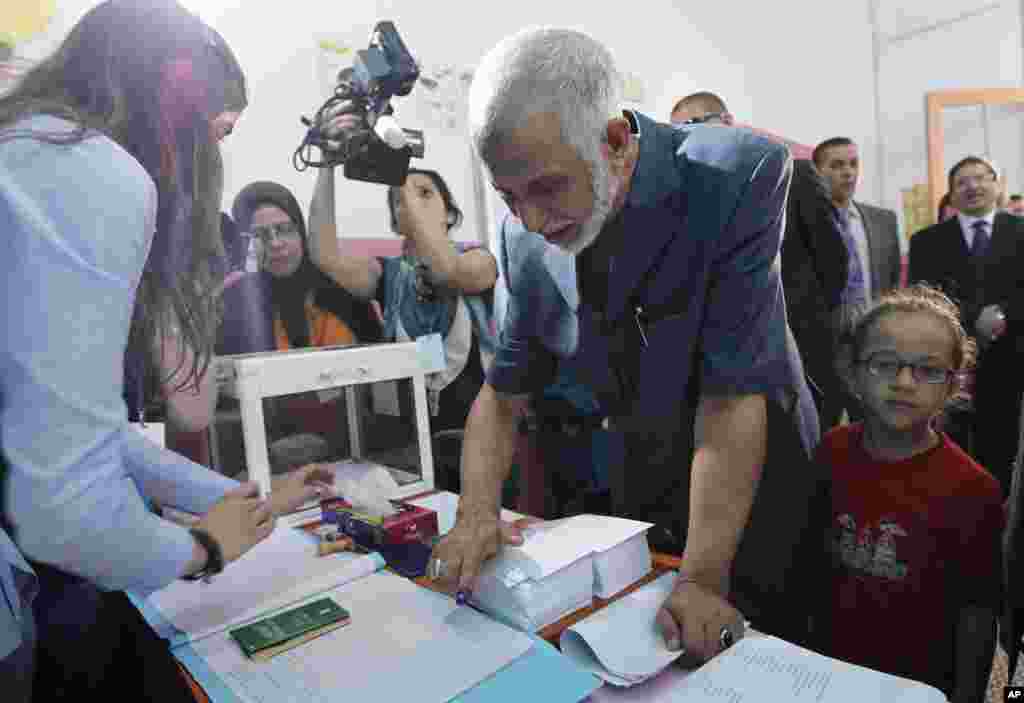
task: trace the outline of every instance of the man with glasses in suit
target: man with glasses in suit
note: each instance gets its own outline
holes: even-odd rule
[[[951,167],[948,178],[952,204],[959,212],[956,216],[920,231],[910,239],[908,283],[927,282],[939,287],[959,303],[964,327],[976,336],[980,349],[973,392],[974,417],[970,450],[974,457],[1001,482],[1005,496],[1009,493],[1011,470],[1017,447],[1017,421],[1020,415],[1024,379],[1017,366],[1024,352],[1024,219],[999,211],[997,205],[1002,186],[997,169],[989,160],[970,155]]]

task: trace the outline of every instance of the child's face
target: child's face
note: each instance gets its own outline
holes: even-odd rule
[[[925,427],[941,410],[952,394],[955,382],[951,373],[944,373],[953,370],[953,334],[946,324],[934,314],[894,312],[884,315],[874,323],[869,331],[854,370],[854,381],[869,417],[892,431],[909,431]],[[941,382],[927,383],[928,376]],[[907,363],[914,364],[917,368],[906,367]]]

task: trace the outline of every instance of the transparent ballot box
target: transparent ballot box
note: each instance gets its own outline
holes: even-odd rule
[[[306,349],[219,357],[217,370],[221,393],[211,435],[212,460],[218,471],[238,479],[256,481],[265,496],[282,477],[312,462],[342,467],[355,463],[357,470],[385,470],[397,486],[390,498],[403,498],[435,488],[424,374],[434,371],[421,343],[410,342]],[[311,503],[283,521],[289,524],[301,524],[320,517],[317,503]]]

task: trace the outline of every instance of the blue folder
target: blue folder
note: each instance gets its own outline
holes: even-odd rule
[[[525,700],[541,700],[552,703],[578,703],[586,698],[602,684],[601,680],[579,668],[550,644],[532,634],[533,646],[529,651],[498,672],[452,700],[461,703],[519,703]],[[130,599],[157,634],[170,642],[172,652],[206,693],[212,703],[242,703],[233,691],[193,648],[181,633],[148,602],[129,593]]]

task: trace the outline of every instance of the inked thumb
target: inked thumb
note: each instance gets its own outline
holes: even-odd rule
[[[508,544],[516,546],[520,545],[524,542],[520,529],[516,526],[507,522],[501,521],[500,526],[501,537],[504,544]]]
[[[674,618],[667,608],[663,607],[658,612],[656,618],[656,623],[665,641],[667,648],[671,651],[678,651],[681,647],[681,632]]]

